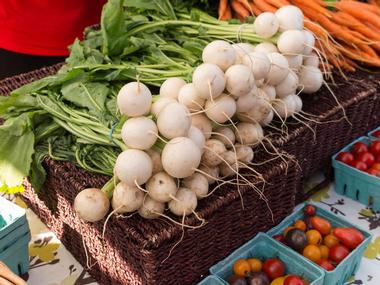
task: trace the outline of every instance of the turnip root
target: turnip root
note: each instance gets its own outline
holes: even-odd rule
[[[303,52],[304,55],[308,55],[312,53],[315,45],[315,39],[314,34],[309,31],[305,30],[303,30],[303,31],[305,38],[305,46]]]
[[[267,54],[269,53],[278,52],[277,46],[269,42],[264,42],[259,44],[255,46],[255,52],[259,52]]]
[[[160,98],[152,104],[151,109],[151,113],[155,115],[155,117],[158,117],[159,113],[168,105],[171,103],[175,103],[178,101],[172,98],[164,97],[162,98]]]
[[[247,66],[243,65],[233,65],[225,71],[226,85],[226,89],[233,95],[238,97],[246,94],[250,92],[255,86],[255,80],[252,72]]]
[[[134,186],[137,182],[138,186],[143,184],[151,177],[152,173],[153,166],[152,161],[148,154],[143,151],[134,149],[130,149],[120,153],[116,161],[114,169],[116,175],[120,181],[125,182],[129,185]]]
[[[176,194],[175,199],[171,200],[168,205],[171,212],[177,216],[181,216],[185,215],[186,216],[192,213],[196,209],[197,205],[197,198],[196,193],[187,188],[182,187],[178,190]]]
[[[148,195],[153,199],[156,201],[164,203],[169,202],[176,193],[177,191],[177,186],[176,182],[171,176],[164,172],[159,172],[154,175],[150,178],[146,184],[146,190],[148,191]]]
[[[76,195],[74,202],[74,209],[80,218],[88,222],[96,222],[101,220],[105,217],[109,210],[110,206],[110,202],[106,194],[99,189],[95,188],[89,188],[83,190]]]
[[[238,164],[239,163],[235,162],[234,163],[230,165],[225,163],[223,163],[219,165],[220,173],[223,178],[227,178],[232,176],[237,175],[239,168]]]
[[[303,62],[304,65],[307,66],[312,66],[318,68],[319,66],[319,59],[318,55],[314,52],[311,52],[311,53],[304,57]]]
[[[228,69],[232,65],[233,65],[236,59],[236,52],[232,45],[225,41],[221,40],[216,40],[209,43],[203,50],[202,55],[202,59],[204,63],[211,63],[216,65],[224,71]]]
[[[266,54],[261,52],[254,52],[247,54],[243,59],[243,64],[251,69],[255,80],[259,80],[265,78],[268,74],[270,70],[270,61]]]
[[[275,14],[279,21],[279,30],[282,32],[288,30],[303,30],[304,26],[304,16],[302,10],[295,6],[291,5],[287,5],[278,9],[275,13]]]
[[[236,104],[235,100],[231,97],[224,94],[213,100],[207,100],[205,104],[205,108],[207,117],[211,119],[213,121],[219,123],[224,123],[230,120],[235,113],[236,111]]]
[[[192,120],[191,124],[201,130],[206,139],[210,138],[211,137],[212,129],[212,123],[211,121],[206,115],[202,114],[198,114],[190,116]]]
[[[279,22],[277,18],[273,13],[269,12],[266,12],[259,14],[256,18],[254,22],[254,29],[257,35],[262,38],[270,38],[276,34],[279,28]]]
[[[188,133],[188,138],[189,138],[197,145],[201,152],[203,152],[203,149],[205,142],[206,139],[201,130],[194,126],[191,126]]]
[[[224,152],[222,156],[223,160],[223,162],[229,164],[227,165],[231,165],[237,161],[237,157],[235,153],[233,151],[229,150],[228,150]]]
[[[195,173],[189,177],[185,178],[182,182],[183,186],[189,189],[195,193],[198,199],[202,199],[203,198],[207,195],[209,190],[209,186],[208,179],[203,175],[199,173]]]
[[[261,87],[258,92],[261,93],[260,90],[261,89],[268,97],[270,101],[274,100],[276,97],[276,88],[274,86],[268,85],[264,85],[266,86]]]
[[[302,99],[298,96],[294,94],[291,95],[295,103],[295,112],[297,113],[301,111],[302,110],[303,104]]]
[[[272,85],[276,85],[280,83],[281,81],[285,79],[289,72],[289,66],[288,62],[284,56],[279,53],[273,52],[275,53],[271,53],[267,54],[271,64],[270,70],[268,74],[267,79],[268,84]]]
[[[302,66],[299,75],[299,84],[302,91],[302,92],[310,94],[315,92],[319,90],[321,87],[323,83],[323,77],[322,73],[319,68],[312,66]]]
[[[116,213],[122,214],[135,211],[139,209],[143,202],[144,197],[144,193],[140,189],[135,186],[131,186],[123,182],[119,182],[114,190],[112,198],[112,207]]]
[[[294,55],[301,54],[303,53],[305,46],[305,41],[306,41],[304,32],[303,31],[295,30],[285,30],[279,37],[277,42],[277,46],[280,52],[284,54]]]
[[[144,115],[150,112],[152,97],[150,90],[143,83],[137,82],[130,82],[122,87],[119,92],[117,96],[117,105],[121,113],[121,114],[125,115],[129,117],[136,117]]]
[[[145,197],[145,198],[142,205],[139,209],[138,211],[139,215],[146,219],[154,219],[160,217],[160,214],[164,214],[163,213],[165,209],[165,204],[154,200],[149,197]]]
[[[225,146],[220,140],[216,139],[210,139],[206,141],[205,146],[205,150],[202,157],[202,163],[203,163],[208,166],[214,167],[218,165],[222,162],[222,156],[226,150]]]
[[[276,91],[277,97],[282,98],[290,94],[295,93],[296,89],[297,91],[298,83],[298,77],[295,72],[291,71],[290,71],[285,79],[281,82],[275,87]]]
[[[204,63],[197,67],[194,72],[192,77],[192,81],[195,87],[199,91],[199,96],[205,99],[215,98],[221,95],[225,88],[226,84],[223,71],[216,65],[209,63]]]
[[[157,126],[160,133],[166,138],[171,139],[176,137],[180,137],[187,136],[187,134],[191,125],[191,120],[190,113],[187,108],[183,105],[179,103],[171,103],[164,108],[159,114],[157,120]]]
[[[303,62],[303,55],[299,54],[300,55],[285,55],[283,56],[287,59],[289,66],[289,67],[292,71],[297,72],[301,66]]]
[[[236,111],[239,113],[243,113],[247,112],[254,107],[255,104],[257,104],[257,97],[258,99],[257,92],[255,95],[255,92],[249,92],[249,93],[239,97],[236,102]],[[257,90],[258,89],[254,90],[257,91]]]
[[[123,125],[121,132],[122,137],[123,141],[129,148],[133,148],[142,150],[146,150],[152,147],[157,140],[158,130],[156,125],[154,121],[146,117],[134,117],[136,118],[131,118],[126,121]]]
[[[267,117],[264,118],[259,122],[261,126],[268,126],[272,121],[274,117],[274,113],[273,110],[269,110],[271,111],[268,113]]]
[[[251,107],[247,112],[244,112],[238,113],[238,117],[242,122],[257,123],[267,117],[270,112],[271,108],[270,102],[269,104],[270,99],[266,94],[265,92],[261,90],[259,95],[254,97],[254,103]]]
[[[273,106],[277,113],[281,118],[287,118],[291,116],[295,113],[296,109],[296,103],[294,100],[293,95],[289,95],[277,100],[273,105]]]
[[[199,96],[199,94],[197,90],[194,85],[194,84],[190,83],[185,85],[180,89],[178,96],[178,102],[186,106],[189,110],[193,112],[201,110],[204,105],[205,101],[205,99]]]
[[[196,144],[190,139],[186,137],[178,137],[169,141],[165,146],[162,152],[162,164],[164,169],[167,173],[173,177],[178,178],[184,178],[189,176],[193,174],[198,167],[200,163],[201,159],[201,152]]]
[[[257,124],[242,122],[238,124],[237,125],[237,129],[235,133],[236,140],[240,143],[244,145],[251,145],[256,144],[262,141],[264,137],[263,131],[262,127],[259,124],[255,123]]]
[[[235,50],[236,54],[235,64],[242,64],[243,60],[243,57],[248,54],[255,51],[255,47],[252,45],[248,43],[235,43],[237,44],[232,44],[232,46]]]
[[[211,184],[215,182],[215,181],[219,179],[219,168],[218,166],[212,167],[205,165],[201,165],[199,168],[200,173],[202,173],[207,179],[209,184]]]
[[[177,99],[178,97],[179,91],[186,83],[183,79],[175,77],[165,80],[161,85],[159,93],[161,98],[165,98],[164,97],[168,98]]]
[[[251,147],[244,145],[237,145],[235,146],[236,150],[236,158],[237,160],[246,164],[250,163],[253,159],[254,155],[254,153]]]
[[[221,141],[227,148],[231,148],[235,142],[235,136],[234,131],[227,127],[220,127],[214,132],[218,134],[214,134],[212,138]],[[218,135],[219,134],[221,135]]]
[[[162,171],[163,169],[161,161],[161,155],[158,151],[151,149],[147,150],[146,149],[146,153],[150,156],[152,163],[153,167],[152,169],[152,173],[153,175],[157,173]]]

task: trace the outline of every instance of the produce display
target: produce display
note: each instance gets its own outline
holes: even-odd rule
[[[313,205],[306,205],[304,208],[304,219],[295,221],[293,225],[285,229],[283,233],[273,236],[274,239],[290,247],[301,254],[308,259],[314,262],[327,271],[333,271],[337,265],[349,255],[351,251],[355,249],[363,242],[365,238],[361,232],[354,228],[333,228],[330,222],[323,218],[318,216],[318,213]]]
[[[375,137],[376,138],[380,139],[380,130],[378,130],[374,131],[372,134],[371,132],[371,136]]]

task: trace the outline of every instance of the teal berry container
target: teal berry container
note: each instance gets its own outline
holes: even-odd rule
[[[372,237],[371,234],[359,228],[353,224],[320,207],[314,203],[304,203],[297,206],[294,213],[283,220],[280,224],[268,231],[268,236],[273,236],[278,234],[282,234],[285,229],[293,224],[297,220],[304,218],[303,209],[305,205],[310,204],[316,207],[316,215],[329,221],[334,228],[339,227],[357,228],[365,237],[364,241],[343,260],[339,264],[333,271],[327,271],[318,266],[324,273],[324,281],[319,284],[328,285],[342,285],[353,275],[357,272],[364,252],[370,242]],[[295,253],[302,259],[307,260],[302,255],[292,250]]]
[[[236,250],[226,258],[210,268],[210,273],[217,276],[222,280],[223,284],[228,285],[227,279],[233,274],[232,268],[235,261],[242,258],[244,259],[249,258],[257,258],[261,259],[278,258],[286,265],[286,274],[296,274],[306,279],[310,282],[310,285],[323,285],[324,273],[318,266],[307,260],[291,249],[279,243],[264,233],[259,233],[257,236]]]
[[[332,163],[335,175],[335,188],[337,193],[346,196],[363,204],[372,206],[373,210],[378,211],[380,210],[380,178],[357,169],[335,159],[341,151],[349,151],[355,143],[362,142],[368,145],[372,140],[367,137],[361,137],[348,145],[332,157]]]
[[[220,278],[216,276],[211,275],[209,276],[204,279],[199,283],[197,284],[200,285],[221,285],[225,284]]]
[[[0,196],[0,261],[4,262],[14,273],[21,275],[27,272],[29,268],[29,264],[28,245],[31,237],[28,223],[26,218],[26,214],[25,210]]]
[[[374,136],[373,137],[373,133],[377,132],[375,131],[380,131],[380,126],[378,127],[377,128],[373,130],[368,133],[368,137],[372,138],[370,139],[380,140],[380,138],[378,138]]]

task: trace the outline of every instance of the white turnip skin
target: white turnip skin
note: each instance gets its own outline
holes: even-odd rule
[[[319,90],[321,87],[323,83],[323,76],[321,71],[319,68],[312,66],[304,66],[300,69],[299,78],[299,86],[303,93],[307,93],[308,94],[313,93]]]
[[[209,184],[207,178],[203,175],[199,173],[195,173],[191,176],[186,178],[182,181],[183,186],[189,189],[194,192],[199,200],[203,198],[208,194],[209,188]]]
[[[179,103],[171,103],[164,108],[159,114],[157,120],[157,126],[160,133],[166,138],[171,139],[176,137],[180,137],[187,136],[187,134],[191,125],[191,118],[189,110],[183,105]]]
[[[300,55],[285,55],[283,56],[287,59],[289,66],[289,68],[295,72],[297,72],[302,65],[303,61],[303,57],[304,58],[302,54],[298,54]]]
[[[305,30],[303,30],[304,35],[305,39],[305,44],[303,52],[304,55],[310,55],[313,51],[313,49],[315,45],[315,39],[314,34],[309,31]]]
[[[173,177],[178,178],[184,178],[192,175],[198,167],[200,163],[201,159],[201,152],[199,148],[190,138],[184,137],[179,137],[171,140],[166,144],[163,150],[161,155],[163,168],[167,173]]]
[[[222,156],[224,161],[222,162],[229,164],[227,165],[231,165],[237,161],[237,157],[234,151],[228,150],[225,152],[224,152]]]
[[[195,87],[193,83],[189,83],[185,85],[179,90],[178,98],[178,102],[186,106],[190,111],[194,112],[199,111],[203,108],[205,101],[205,99],[199,96],[199,93]]]
[[[269,12],[265,12],[260,14],[256,17],[256,18],[253,25],[254,25],[254,29],[257,35],[262,38],[270,38],[276,34],[279,28],[279,22],[277,18],[273,13]]]
[[[199,168],[199,172],[200,170],[202,174],[203,172],[206,178],[207,178],[209,185],[214,183],[218,178],[219,180],[219,168],[218,166],[212,167],[205,165],[201,165]]]
[[[148,195],[153,199],[156,201],[164,203],[169,202],[176,193],[177,191],[177,186],[176,182],[173,177],[172,177],[165,172],[159,172],[154,175],[150,178],[146,184],[146,190],[148,191]]]
[[[211,137],[212,129],[212,123],[211,121],[206,115],[202,114],[191,115],[192,122],[191,124],[201,130],[206,139],[210,138]]]
[[[185,215],[186,216],[190,214],[196,209],[197,205],[197,198],[196,193],[187,188],[185,188],[181,187],[177,192],[175,199],[171,200],[168,205],[171,212],[177,216],[181,216]]]
[[[230,96],[223,94],[223,95],[218,97],[218,98],[211,100],[207,100],[205,104],[205,108],[207,117],[214,122],[220,123],[224,123],[228,121],[232,118],[236,111],[236,103],[234,99]]]
[[[270,61],[266,54],[261,52],[254,52],[247,55],[243,58],[243,64],[251,69],[253,73],[254,77],[255,80],[259,80],[264,78],[268,75],[270,68]]]
[[[228,69],[232,65],[233,65],[236,59],[236,52],[232,45],[225,41],[221,40],[216,40],[209,43],[203,50],[202,55],[202,59],[204,63],[211,63],[216,65],[224,71]]]
[[[279,37],[277,42],[277,46],[280,52],[284,54],[294,55],[301,54],[303,53],[305,46],[305,41],[306,41],[304,32],[303,31],[295,30],[287,30],[282,33]]]
[[[244,145],[237,145],[235,146],[236,150],[236,156],[237,160],[246,164],[250,163],[253,159],[254,155],[253,149],[251,147]]]
[[[264,42],[259,44],[255,46],[255,52],[259,52],[267,54],[269,53],[278,52],[277,46],[273,44],[268,42]]]
[[[153,175],[157,173],[162,171],[163,169],[161,161],[161,155],[158,151],[151,149],[147,150],[146,151],[146,152],[149,156],[151,159],[153,167],[152,169],[152,173]]]
[[[112,207],[116,213],[122,214],[136,211],[140,208],[143,202],[144,197],[144,193],[140,189],[135,186],[131,186],[123,182],[119,182],[114,190],[112,200]]]
[[[290,94],[295,93],[295,92],[297,89],[299,82],[298,77],[295,72],[291,71],[290,71],[285,79],[275,87],[277,96],[278,98],[282,98]]]
[[[270,111],[271,110],[270,99],[265,92],[259,89],[259,94],[258,96],[254,96],[254,104],[252,104],[251,108],[246,112],[238,113],[238,118],[243,122],[253,123],[257,123],[266,118]]]
[[[138,211],[139,215],[146,219],[155,219],[159,217],[161,213],[162,215],[165,209],[165,204],[154,200],[149,197],[145,197],[145,198],[142,205],[139,209]]]
[[[235,135],[233,130],[227,127],[221,127],[216,130],[215,133],[219,133],[214,135],[213,134],[213,139],[216,139],[222,142],[226,147],[227,148],[231,148],[235,142]],[[218,135],[219,134],[221,135]]]
[[[222,156],[226,150],[225,146],[220,140],[216,139],[210,139],[206,141],[205,146],[205,150],[202,157],[202,163],[208,166],[213,167],[217,166],[218,165],[222,162]]]
[[[268,97],[270,101],[274,100],[276,97],[276,88],[274,86],[270,85],[266,85],[264,86],[260,88],[259,87],[259,91],[261,89]],[[257,92],[261,93],[260,91]]]
[[[165,80],[161,85],[159,93],[161,98],[168,98],[177,99],[178,97],[179,91],[186,83],[183,79],[175,77]]]
[[[225,71],[226,85],[226,89],[233,95],[238,97],[246,94],[250,92],[255,86],[255,80],[252,72],[247,66],[243,65],[233,65]]]
[[[226,85],[226,81],[224,77],[224,73],[217,65],[209,63],[204,63],[197,67],[194,72],[192,77],[192,81],[195,87],[199,91],[199,96],[205,99],[215,98],[221,95],[224,90]]]
[[[101,220],[105,217],[108,212],[110,208],[110,202],[106,194],[99,189],[95,188],[89,188],[83,190],[76,195],[74,202],[74,209],[80,218],[88,222],[96,222]]]
[[[281,81],[285,79],[289,72],[289,66],[288,62],[284,56],[282,54],[278,53],[270,53],[269,52],[268,57],[271,63],[271,67],[267,77],[267,83],[271,85],[276,85],[280,83]]]
[[[291,95],[295,103],[295,112],[297,113],[301,111],[302,110],[303,104],[302,99],[298,96],[294,94]]]
[[[304,16],[302,10],[301,11],[298,7],[291,5],[287,5],[282,7],[275,12],[275,14],[279,21],[279,28],[280,32],[282,32],[288,30],[303,30],[304,26]]]
[[[235,43],[237,44],[232,44],[232,46],[235,50],[236,54],[235,64],[242,64],[243,60],[243,57],[248,54],[255,51],[255,47],[252,45],[248,43]]]
[[[296,109],[296,103],[294,100],[293,95],[296,96],[293,94],[280,99],[273,104],[273,106],[277,113],[281,118],[286,118],[290,117],[295,113]]]
[[[236,162],[230,165],[223,162],[223,163],[219,165],[220,173],[223,178],[227,178],[232,176],[236,176],[238,172],[239,168],[238,163]]]
[[[264,137],[263,131],[262,127],[259,124],[255,123],[257,124],[242,122],[238,124],[237,125],[237,130],[235,131],[235,135],[236,139],[240,144],[247,145],[251,145],[256,144],[262,141]]]
[[[178,101],[172,98],[162,97],[164,98],[160,98],[152,104],[151,109],[151,113],[155,115],[156,119],[157,118],[159,114],[165,107],[171,103],[175,103]]]
[[[117,96],[117,105],[121,113],[121,114],[125,115],[129,117],[136,117],[144,115],[150,112],[151,105],[152,99],[152,95],[149,89],[143,83],[137,82],[130,82],[122,87],[119,92]]]
[[[124,124],[121,131],[121,135],[124,143],[130,148],[138,149],[142,150],[146,150],[152,147],[157,140],[158,130],[156,125],[154,121],[146,117],[136,117],[128,119]]]
[[[198,147],[203,154],[204,149],[203,148],[205,144],[205,140],[206,140],[201,130],[194,126],[191,126],[189,130],[188,135],[187,137],[191,139]]]
[[[258,92],[256,88],[255,91],[256,92],[249,92],[249,93],[239,97],[236,102],[236,110],[238,113],[242,113],[247,112],[254,107],[255,104],[257,104]]]
[[[274,117],[274,113],[273,110],[270,110],[270,111],[266,118],[264,118],[259,122],[261,126],[268,126],[272,121]]]
[[[119,179],[120,181],[125,182],[129,185],[133,186],[137,183],[138,185],[142,185],[150,178],[152,174],[153,166],[152,161],[148,154],[143,151],[134,149],[130,149],[120,153],[116,161],[114,169],[115,174]]]
[[[308,66],[312,66],[318,68],[319,66],[319,59],[318,55],[314,52],[311,52],[311,53],[304,57],[303,61],[303,65]]]

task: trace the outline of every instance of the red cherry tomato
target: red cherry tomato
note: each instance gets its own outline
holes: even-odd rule
[[[344,163],[349,164],[353,162],[354,161],[354,157],[352,153],[348,152],[343,152],[339,153],[336,159]]]
[[[366,171],[368,168],[366,164],[364,162],[360,161],[354,161],[352,165],[351,166],[357,169],[362,171]]]
[[[380,170],[380,163],[378,162],[374,163],[371,167],[373,169]]]
[[[312,205],[306,205],[304,208],[304,214],[308,216],[314,216],[316,214],[316,210],[314,206]]]
[[[378,131],[373,132],[372,135],[373,136],[379,138],[380,138],[380,130],[376,130]]]
[[[378,155],[376,159],[376,162],[379,163],[380,163],[380,155]]]
[[[270,280],[273,280],[277,278],[285,275],[285,266],[281,260],[274,258],[270,259],[267,259],[264,263],[262,268],[263,272],[267,275]]]
[[[302,279],[299,276],[295,275],[290,275],[286,277],[284,281],[283,285],[302,285],[304,284]]]
[[[352,149],[352,152],[356,155],[357,155],[364,152],[368,152],[368,148],[366,144],[362,142],[358,142],[356,143],[355,143]]]
[[[366,172],[371,175],[380,177],[380,170],[374,169],[375,168],[371,168],[366,171]]]
[[[346,257],[349,255],[350,251],[347,247],[344,246],[339,244],[331,248],[330,247],[329,257],[332,261],[337,263],[338,264]]]
[[[374,155],[369,152],[364,152],[366,153],[362,153],[358,154],[357,161],[365,162],[364,163],[368,166],[366,167],[370,167],[375,163],[375,159]]]
[[[273,238],[274,239],[282,243],[284,243],[285,239],[283,235],[274,235]]]
[[[380,155],[380,141],[376,141],[372,142],[372,143],[369,150],[374,156]]]
[[[335,269],[334,265],[331,262],[326,259],[321,259],[317,264],[321,267],[327,271],[331,271]]]

